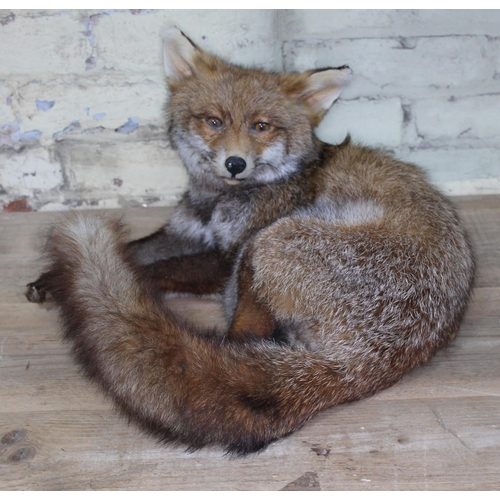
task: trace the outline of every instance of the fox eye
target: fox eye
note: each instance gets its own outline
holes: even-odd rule
[[[270,124],[266,122],[257,122],[252,125],[252,130],[258,132],[265,132],[269,131],[272,128]]]
[[[205,121],[209,126],[215,130],[219,130],[222,128],[223,124],[222,120],[216,117],[209,117],[205,119]]]

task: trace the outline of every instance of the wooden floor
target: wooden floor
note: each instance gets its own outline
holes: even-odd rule
[[[227,459],[219,449],[206,449],[191,454],[161,445],[143,434],[117,414],[108,400],[90,383],[81,377],[68,353],[68,346],[60,343],[55,311],[29,303],[24,298],[25,283],[37,277],[40,267],[37,257],[43,230],[54,214],[42,213],[1,213],[0,221],[0,490],[100,490],[104,489],[163,490],[278,490],[309,489],[315,490],[445,489],[500,489],[500,196],[455,199],[475,246],[479,269],[474,300],[456,341],[428,364],[407,376],[395,386],[369,399],[325,411],[295,434],[271,446],[261,454],[241,459]],[[171,304],[195,321],[213,324],[222,321],[217,302],[178,299]],[[128,213],[137,237],[158,227],[166,217],[166,209],[135,209]]]

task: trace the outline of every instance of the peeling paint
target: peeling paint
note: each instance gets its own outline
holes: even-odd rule
[[[0,126],[0,146],[11,148],[17,151],[21,149],[27,142],[39,141],[44,131],[37,129],[21,131],[21,127],[23,120],[17,115],[14,120]],[[48,110],[56,103],[54,102],[36,100],[37,108],[43,110]],[[8,96],[6,100],[8,105],[11,105],[12,101],[12,96]]]
[[[94,34],[93,36],[92,30],[94,25],[93,20],[93,16],[90,16],[86,23],[86,29],[81,33],[89,39],[89,42],[92,47],[96,46],[95,45]]]
[[[127,122],[123,125],[114,130],[116,131],[115,132],[126,134],[128,134],[134,131],[138,128],[139,124],[138,119],[135,117],[130,117]]]
[[[4,26],[14,21],[16,17],[14,13],[10,12],[7,16],[0,17],[0,25]]]
[[[90,45],[95,48],[95,35],[93,34],[93,30],[94,26],[98,23],[99,19],[105,15],[109,15],[113,10],[106,10],[99,13],[91,15],[88,19],[86,25],[86,30],[81,33],[88,37]]]
[[[45,101],[47,100],[40,101],[42,100],[36,100],[36,104],[37,108],[38,109],[42,111],[47,111],[53,108],[56,102],[55,100],[51,101]]]
[[[21,134],[19,138],[21,142],[35,141],[39,140],[42,134],[42,132],[38,130],[31,130],[33,131],[28,131]]]
[[[18,150],[22,147],[21,140],[20,126],[21,120],[19,117],[16,117],[15,121],[0,126],[0,147],[4,147],[11,148]]]
[[[92,118],[97,121],[101,120],[102,119],[106,116],[106,112],[102,112],[100,113],[94,114]]]
[[[0,147],[12,148],[17,151],[25,144],[39,141],[43,133],[39,130],[29,130],[26,132],[21,133],[19,126],[15,123],[0,126]]]
[[[73,130],[81,128],[81,126],[79,121],[75,121],[70,124],[70,125],[66,127],[61,131],[59,131],[53,134],[53,138],[54,140],[58,138],[63,135],[67,134]]]

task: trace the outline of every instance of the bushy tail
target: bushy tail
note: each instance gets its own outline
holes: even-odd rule
[[[241,454],[260,450],[269,443],[294,431],[321,409],[358,397],[340,365],[318,353],[288,348],[269,341],[233,344],[187,325],[166,308],[159,295],[126,259],[126,232],[120,220],[75,212],[64,218],[53,228],[48,247],[50,290],[60,309],[65,338],[72,341],[75,355],[89,377],[95,379],[123,411],[147,430],[164,440],[184,443],[193,449],[209,444],[222,445],[228,452]]]

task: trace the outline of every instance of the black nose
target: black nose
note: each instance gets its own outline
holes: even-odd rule
[[[234,156],[230,156],[232,157],[227,158],[225,162],[225,165],[227,169],[231,174],[233,178],[238,174],[244,171],[246,167],[246,162],[243,158]]]

